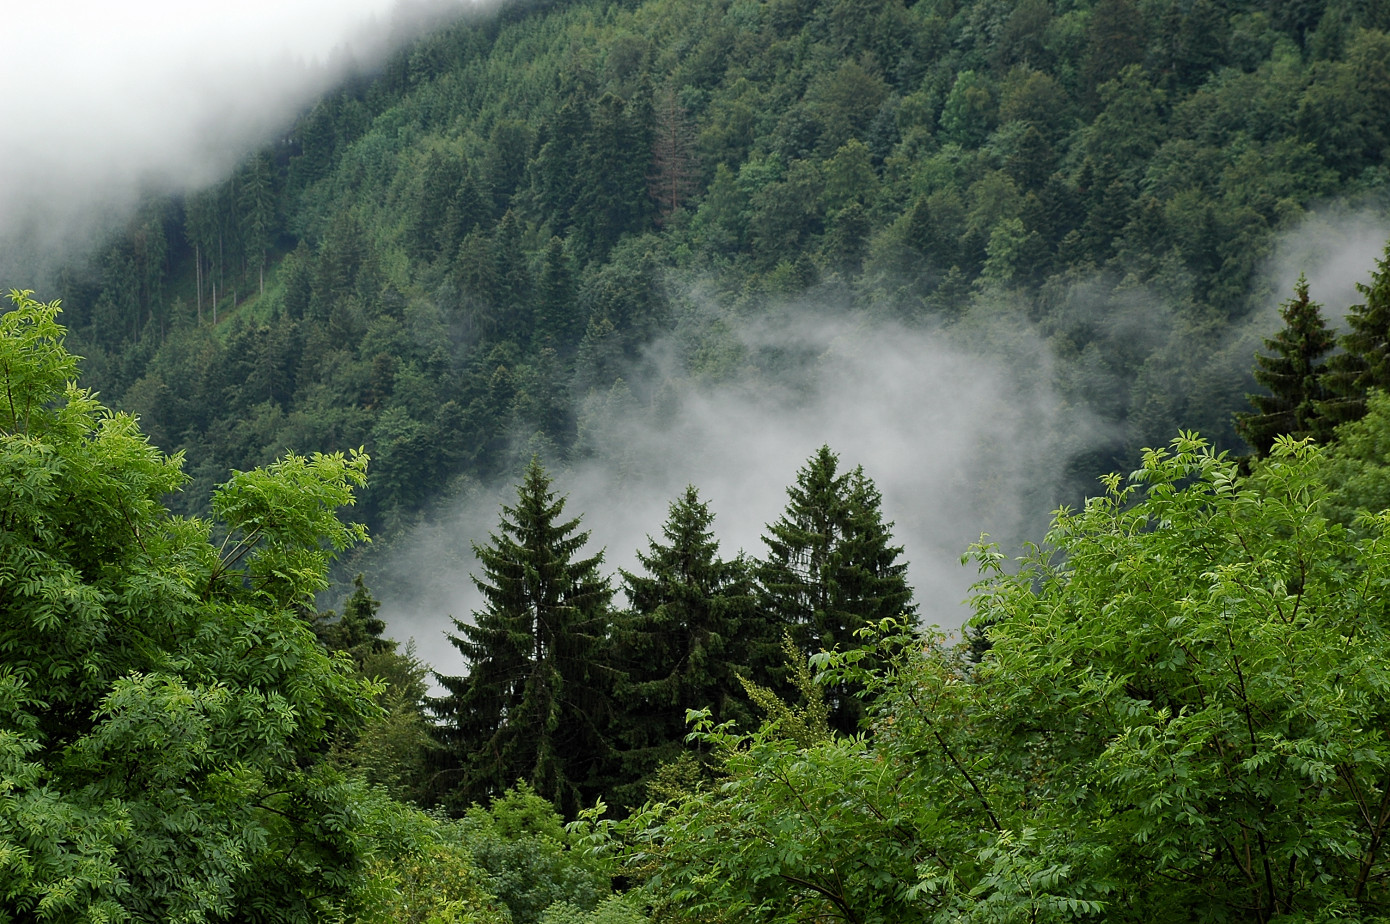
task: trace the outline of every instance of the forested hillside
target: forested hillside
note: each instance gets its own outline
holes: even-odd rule
[[[583,453],[585,398],[602,400],[644,346],[694,312],[716,312],[680,345],[686,379],[716,379],[750,360],[720,320],[800,297],[919,324],[950,326],[981,302],[1040,329],[1056,359],[1062,397],[1110,422],[1109,439],[1075,462],[1078,487],[1184,424],[1237,447],[1229,415],[1243,406],[1254,340],[1236,336],[1242,319],[1277,300],[1262,273],[1278,232],[1292,230],[1312,203],[1384,204],[1390,105],[1390,16],[1377,5],[1213,3],[814,3],[802,2],[510,5],[495,18],[438,32],[322,103],[220,186],[183,199],[150,201],[123,236],[56,286],[91,381],[113,404],[136,411],[159,446],[185,449],[200,498],[231,469],[267,462],[285,449],[368,447],[375,470],[362,504],[368,523],[391,530],[460,476],[516,475],[535,450],[555,460]]]
[[[516,3],[433,34],[322,101],[218,186],[152,200],[93,258],[66,266],[40,302],[14,290],[0,336],[0,920],[645,924],[651,922],[1320,921],[1389,919],[1390,585],[1390,245],[1351,305],[1322,305],[1307,279],[1275,292],[1270,261],[1295,234],[1336,236],[1314,210],[1390,211],[1390,3],[1183,0],[844,0]],[[632,460],[616,445],[713,382],[805,401],[836,340],[873,326],[911,348],[938,336],[1006,356],[977,366],[922,351],[958,380],[1026,365],[1043,427],[1084,420],[1053,460],[1023,459],[1043,503],[1063,505],[1023,554],[982,541],[966,553],[980,573],[960,636],[929,629],[877,484],[846,448],[821,444],[792,476],[756,553],[722,546],[699,484],[674,496],[629,568],[612,568],[551,473]],[[489,530],[472,535],[479,604],[447,633],[466,669],[430,676],[413,648],[386,639],[380,603],[360,575],[337,611],[322,609],[332,570],[366,535],[399,536],[478,483],[515,485]],[[830,335],[751,342],[746,329],[774,312],[783,326],[841,320]],[[1010,503],[1014,489],[984,477],[949,489]],[[945,387],[912,402],[997,409]]]

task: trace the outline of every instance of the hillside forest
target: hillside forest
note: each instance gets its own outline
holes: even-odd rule
[[[1390,213],[1390,5],[1186,0],[735,0],[513,3],[434,32],[320,101],[217,186],[150,198],[101,248],[11,290],[0,342],[0,921],[310,921],[511,922],[1312,921],[1389,919],[1390,472],[1390,243],[1348,303],[1324,306],[1309,278],[1274,289],[1280,256],[1338,246],[1337,215]],[[784,507],[751,551],[726,548],[700,484],[677,493],[628,568],[611,569],[563,485],[582,466],[636,467],[612,421],[657,432],[710,384],[796,394],[793,348],[750,346],[747,324],[829,313],[1001,356],[1025,339],[1039,350],[1034,382],[1090,425],[1036,469],[1037,532],[959,549],[978,576],[959,633],[930,627],[862,447],[821,445],[789,476]],[[433,674],[412,645],[392,640],[365,572],[472,491],[510,484],[490,532],[473,536],[475,611],[437,615],[465,669]]]

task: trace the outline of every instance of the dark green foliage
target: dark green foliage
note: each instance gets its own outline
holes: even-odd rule
[[[429,758],[435,744],[425,714],[427,668],[415,657],[413,641],[401,652],[396,641],[381,637],[387,626],[376,615],[381,602],[372,597],[360,574],[354,579],[353,592],[344,602],[340,617],[331,610],[317,615],[312,626],[321,643],[331,651],[349,655],[360,678],[382,685],[377,700],[383,711],[355,735],[342,737],[335,745],[335,760],[373,785],[383,787],[396,799],[422,802],[427,795],[430,771]]]
[[[1005,299],[1045,329],[1067,382],[1114,378],[1110,386],[1062,395],[1099,413],[1121,443],[1103,454],[1118,467],[1170,431],[1171,407],[1212,407],[1211,418],[1227,418],[1241,407],[1241,387],[1213,390],[1202,376],[1162,395],[1120,399],[1174,348],[1158,336],[1118,351],[1093,317],[1114,314],[1134,292],[1151,290],[1171,303],[1182,349],[1217,354],[1262,296],[1257,283],[1274,235],[1287,231],[1313,202],[1376,190],[1390,127],[1390,45],[1382,3],[1257,7],[1209,2],[963,3],[832,3],[584,3],[511,5],[501,14],[458,22],[399,52],[374,79],[359,78],[320,102],[280,142],[252,156],[222,184],[178,202],[153,202],[85,268],[63,275],[76,338],[106,399],[141,413],[163,444],[185,448],[199,489],[296,444],[373,452],[379,474],[361,509],[368,522],[391,530],[418,518],[437,484],[501,475],[513,450],[540,429],[562,454],[573,450],[575,402],[637,378],[627,367],[682,320],[682,294],[698,287],[700,308],[739,318],[768,299],[797,299],[810,289],[914,323],[955,324],[977,303]],[[254,331],[283,316],[300,326],[228,344],[227,317]],[[293,343],[294,369],[275,356],[244,362],[243,352],[277,351]],[[544,397],[523,380],[544,367]],[[1087,491],[1093,472],[1079,470],[1073,493]],[[192,508],[208,493],[197,489],[177,503]],[[401,323],[428,310],[429,325]]]
[[[1390,242],[1379,260],[1370,284],[1357,283],[1357,288],[1366,301],[1350,308],[1346,317],[1350,330],[1339,339],[1341,351],[1329,359],[1321,383],[1330,396],[1316,407],[1321,417],[1320,435],[1329,435],[1332,428],[1343,423],[1361,418],[1366,412],[1367,393],[1372,389],[1390,390]]]
[[[360,573],[354,580],[353,592],[344,603],[342,615],[338,617],[331,611],[319,614],[314,623],[315,634],[328,649],[348,653],[360,664],[367,656],[394,648],[394,643],[380,637],[386,627],[384,622],[376,616],[381,601],[374,599],[364,583]]]
[[[1322,378],[1325,365],[1323,358],[1334,345],[1335,339],[1322,317],[1319,304],[1310,300],[1307,279],[1301,275],[1295,287],[1295,296],[1281,305],[1280,313],[1286,326],[1273,338],[1265,339],[1265,347],[1271,353],[1256,355],[1255,379],[1270,393],[1248,396],[1255,412],[1237,415],[1236,429],[1261,458],[1267,456],[1278,436],[1287,435],[1300,440],[1314,434],[1322,437],[1318,404],[1324,397]]]
[[[836,455],[823,445],[797,474],[796,483],[787,490],[789,501],[783,516],[766,528],[767,556],[756,565],[760,608],[776,625],[787,629],[798,646],[808,654],[823,650],[848,650],[860,647],[859,631],[887,620],[910,618],[915,610],[900,547],[892,545],[891,524],[882,522],[879,492],[859,467],[840,474]],[[832,725],[846,735],[857,730],[863,711],[850,686],[833,690]],[[768,652],[753,652],[772,660]]]
[[[473,614],[471,623],[453,620],[459,634],[448,636],[468,661],[468,675],[438,678],[448,694],[432,702],[443,746],[435,796],[456,808],[497,797],[519,778],[570,816],[601,793],[611,748],[605,737],[610,708],[611,678],[602,663],[600,646],[609,632],[611,588],[598,570],[603,557],[578,558],[589,534],[578,531],[579,520],[562,520],[564,498],[557,498],[539,461],[533,460],[518,488],[516,506],[503,506],[500,526],[487,545],[474,544],[483,572],[472,579],[485,598],[485,608]]]
[[[747,724],[748,708],[738,677],[752,673],[748,664],[749,642],[767,620],[755,608],[752,577],[744,559],[722,560],[712,530],[713,516],[692,485],[672,505],[660,539],[650,539],[647,551],[637,553],[643,573],[620,572],[631,607],[616,616],[610,646],[612,661],[620,677],[614,697],[621,705],[614,734],[627,787],[610,793],[609,800],[633,808],[646,800],[646,784],[660,765],[676,760],[685,750],[688,711],[707,709],[716,720]]]

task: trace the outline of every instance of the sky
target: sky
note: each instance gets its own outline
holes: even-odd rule
[[[46,0],[0,4],[0,34],[7,36],[6,64],[0,78],[0,122],[10,135],[0,150],[0,275],[20,262],[82,246],[105,227],[126,217],[142,190],[186,190],[214,183],[251,150],[267,142],[341,75],[350,60],[367,67],[430,23],[463,10],[466,0],[245,0],[228,5],[145,0]]]

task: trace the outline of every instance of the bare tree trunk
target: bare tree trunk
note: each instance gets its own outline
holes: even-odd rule
[[[199,327],[202,323],[202,288],[201,255],[199,245],[195,242],[195,271],[197,303],[197,314]]]

